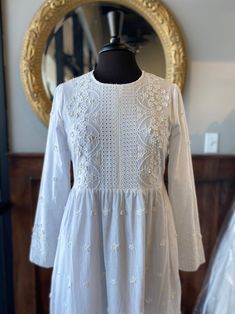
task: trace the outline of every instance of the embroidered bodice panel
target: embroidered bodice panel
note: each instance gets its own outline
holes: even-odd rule
[[[116,84],[102,83],[95,79],[93,71],[64,83],[64,92],[62,118],[65,127],[76,179],[75,186],[94,189],[133,189],[156,188],[162,184],[165,165],[165,159],[168,151],[168,147],[170,130],[169,115],[171,84],[156,75],[143,71],[139,79],[131,83],[123,84]]]

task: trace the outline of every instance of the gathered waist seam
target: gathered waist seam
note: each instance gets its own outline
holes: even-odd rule
[[[110,191],[119,191],[128,192],[128,191],[132,192],[136,192],[153,191],[157,191],[161,190],[164,185],[163,183],[162,185],[157,187],[141,188],[89,188],[79,187],[75,184],[74,183],[71,189],[71,190],[74,189],[80,191],[99,191],[109,192]]]

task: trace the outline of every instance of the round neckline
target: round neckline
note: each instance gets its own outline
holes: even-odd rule
[[[146,71],[142,70],[140,71],[142,72],[140,76],[137,80],[127,83],[120,83],[122,84],[116,83],[105,83],[100,81],[96,79],[93,72],[94,72],[94,69],[90,71],[90,76],[95,83],[99,85],[106,86],[131,86],[136,84],[140,81],[141,81],[144,76],[145,72]]]

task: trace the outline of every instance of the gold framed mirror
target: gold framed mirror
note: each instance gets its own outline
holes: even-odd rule
[[[169,10],[161,2],[154,0],[101,0],[97,1],[91,0],[47,0],[42,5],[34,16],[24,38],[22,49],[20,68],[22,82],[29,102],[33,110],[46,127],[48,126],[53,90],[58,83],[55,79],[55,63],[52,57],[59,48],[52,39],[63,26],[69,27],[68,18],[75,17],[79,17],[83,31],[86,29],[87,39],[82,51],[84,50],[90,67],[97,54],[98,48],[107,43],[107,31],[104,27],[100,17],[100,12],[105,12],[106,6],[111,7],[117,7],[125,10],[129,15],[126,28],[130,34],[131,28],[131,24],[134,18],[140,27],[131,33],[132,42],[137,47],[135,51],[141,51],[142,56],[145,55],[146,60],[153,59],[152,64],[141,64],[142,57],[139,57],[139,65],[146,70],[145,65],[150,72],[157,66],[160,73],[156,74],[163,77],[176,84],[183,90],[186,76],[186,54],[182,35],[177,24]],[[72,78],[72,72],[77,76],[76,67],[78,68],[71,56],[67,55],[69,58],[67,67],[63,78],[68,79]],[[101,30],[103,42],[99,37],[95,43],[93,35],[97,35],[97,29]],[[82,71],[89,71],[89,67],[86,63]],[[150,50],[151,47],[157,51]],[[143,29],[145,33],[143,36]]]

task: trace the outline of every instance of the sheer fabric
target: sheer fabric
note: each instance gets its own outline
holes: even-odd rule
[[[234,283],[235,273],[235,197],[234,199],[230,211],[223,224],[214,249],[204,283],[193,312],[195,314],[229,314],[234,312],[235,306],[235,287]]]

